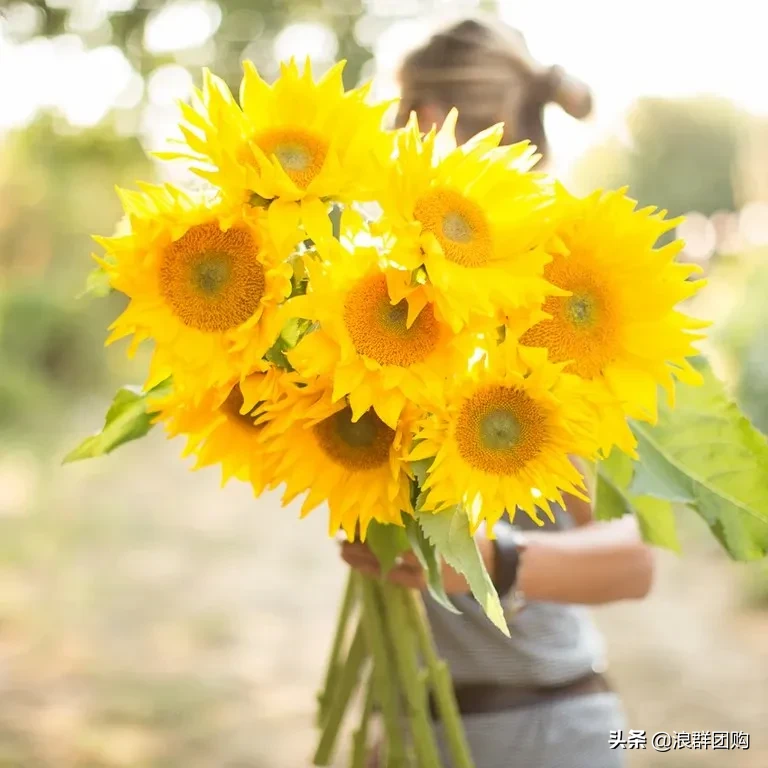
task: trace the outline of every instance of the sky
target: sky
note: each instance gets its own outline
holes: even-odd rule
[[[535,57],[546,64],[559,64],[592,86],[597,104],[594,116],[581,125],[553,107],[547,113],[547,126],[554,152],[554,169],[564,175],[583,151],[609,134],[621,136],[623,115],[634,98],[645,95],[678,96],[713,94],[727,97],[754,113],[768,116],[768,89],[763,80],[768,68],[768,48],[764,41],[768,9],[761,0],[706,0],[645,0],[635,3],[600,0],[502,0],[497,4],[501,18],[522,30]],[[147,90],[149,105],[142,120],[147,134],[160,135],[166,128],[174,99],[188,95],[193,79],[180,65],[166,64],[144,84],[118,48],[107,44],[85,51],[77,35],[65,35],[56,40],[35,38],[21,45],[13,44],[0,21],[0,71],[14,74],[0,78],[0,132],[26,124],[41,108],[54,107],[74,126],[97,124],[114,105],[129,108],[139,103]],[[410,4],[389,0],[365,0],[370,14],[375,20],[376,85],[380,95],[393,95],[393,66],[406,51],[429,34],[438,19],[464,14],[476,3],[432,1],[432,12],[415,19],[405,15]],[[205,47],[221,22],[221,11],[212,0],[177,0],[152,17],[143,41],[148,49],[161,52]],[[335,39],[330,31],[310,22],[289,26],[275,41],[276,56],[313,53],[320,58],[335,57]],[[65,0],[91,10],[91,17],[81,13],[81,24],[93,23],[93,10],[123,9],[136,0]],[[35,23],[35,11],[18,1],[8,6],[15,24]]]

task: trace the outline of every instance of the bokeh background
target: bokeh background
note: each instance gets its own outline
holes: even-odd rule
[[[691,1],[530,0],[456,4],[410,0],[2,0],[0,26],[0,767],[7,768],[297,768],[310,762],[315,694],[344,575],[320,511],[299,526],[295,507],[282,510],[274,496],[255,501],[243,486],[220,490],[216,470],[192,474],[178,458],[181,447],[156,434],[100,460],[62,468],[61,458],[82,436],[97,429],[116,385],[141,382],[142,359],[129,364],[120,348],[102,349],[106,323],[121,309],[121,298],[77,298],[91,265],[89,233],[111,234],[120,214],[113,186],[157,177],[186,182],[183,170],[159,166],[147,157],[175,133],[176,99],[187,99],[206,65],[237,86],[242,58],[251,58],[268,77],[287,55],[309,55],[320,72],[337,58],[347,58],[346,85],[375,76],[380,96],[395,94],[394,72],[401,53],[425,38],[437,19],[483,9],[522,29],[536,58],[562,65],[594,87],[597,111],[589,121],[577,124],[555,108],[547,115],[555,171],[578,193],[602,185],[629,185],[632,196],[689,217],[678,233],[687,240],[686,257],[705,266],[710,282],[691,310],[715,322],[708,351],[731,390],[761,429],[768,430],[768,103],[764,10],[755,0]],[[648,601],[599,609],[596,617],[607,635],[614,678],[625,696],[631,727],[649,731],[744,730],[753,736],[750,751],[633,753],[633,768],[766,768],[768,760],[768,566],[731,564],[696,520],[682,518],[684,557],[660,552],[657,585]]]

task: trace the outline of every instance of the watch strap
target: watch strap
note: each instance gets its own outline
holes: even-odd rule
[[[494,584],[500,597],[503,598],[513,591],[516,585],[522,548],[520,535],[510,524],[501,521],[494,530],[495,537],[493,541],[495,552]]]

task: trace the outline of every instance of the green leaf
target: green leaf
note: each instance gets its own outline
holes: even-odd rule
[[[281,340],[278,340],[267,352],[264,357],[268,362],[276,366],[285,370],[292,371],[293,369],[285,354],[286,349]]]
[[[413,461],[410,464],[414,477],[419,488],[421,488],[425,482],[428,471],[434,459],[431,458],[430,458]]]
[[[427,576],[427,589],[434,600],[447,610],[456,614],[461,614],[450,600],[445,591],[442,579],[442,571],[441,562],[433,544],[425,535],[422,529],[413,517],[408,516],[405,520],[405,528],[412,550],[419,561]]]
[[[599,462],[599,471],[605,476],[609,478],[613,484],[622,489],[626,489],[629,485],[633,476],[634,468],[632,459],[626,454],[615,448],[610,454],[608,458]]]
[[[155,413],[148,410],[148,400],[152,397],[163,396],[170,392],[171,380],[167,379],[146,393],[135,387],[125,387],[118,390],[106,415],[104,426],[100,432],[83,440],[77,447],[65,456],[63,463],[69,463],[80,460],[105,455],[124,443],[141,438],[147,434],[153,426],[152,419]]]
[[[684,504],[689,504],[695,501],[688,489],[680,485],[678,472],[660,453],[649,450],[645,450],[635,468],[635,472],[629,487],[629,491],[634,494],[673,501]]]
[[[704,360],[696,362],[705,380],[702,387],[680,385],[677,389],[678,408],[661,407],[658,424],[654,426],[633,422],[631,426],[638,440],[638,451],[644,468],[633,485],[632,492],[642,491],[645,495],[676,501],[684,500],[703,518],[731,556],[738,560],[758,559],[768,553],[768,444],[764,436],[755,429],[728,396]]]
[[[459,506],[438,513],[424,512],[416,512],[417,520],[427,538],[431,541],[437,552],[449,565],[466,578],[472,592],[488,617],[504,635],[509,636],[509,631],[500,600],[483,561],[474,538],[470,535],[467,516]]]
[[[296,253],[290,260],[292,268],[292,273],[291,280],[292,288],[290,296],[292,297],[306,294],[308,283],[309,282],[304,260],[304,255],[300,253]]]
[[[619,518],[632,513],[632,507],[625,493],[627,487],[632,478],[632,459],[617,450],[613,450],[608,459],[598,462],[594,505],[595,517],[600,520],[605,520]]]
[[[286,349],[291,349],[296,346],[303,336],[310,330],[313,325],[313,321],[299,318],[291,318],[285,324],[281,332],[280,337]]]
[[[394,525],[386,525],[373,520],[369,525],[366,535],[366,542],[380,564],[382,576],[386,575],[395,564],[397,557],[410,548],[409,540],[404,528]]]
[[[595,503],[595,518],[604,520],[620,518],[628,514],[634,514],[637,519],[641,534],[644,540],[653,545],[679,552],[680,546],[676,531],[675,520],[672,504],[667,500],[632,493],[630,489],[638,472],[642,471],[642,465],[636,464],[625,454],[614,449],[608,459],[599,462],[597,466],[597,487]]]
[[[253,207],[264,208],[268,208],[272,201],[272,199],[265,198],[253,192],[249,200],[249,204]]]
[[[308,320],[296,318],[291,318],[284,325],[279,336],[264,356],[266,360],[274,365],[289,371],[294,370],[288,359],[286,353],[296,346],[300,339],[313,328],[313,322]]]
[[[604,520],[616,519],[632,513],[632,508],[627,498],[612,479],[602,473],[598,472],[594,504],[595,519]]]
[[[649,543],[670,549],[677,552],[682,551],[678,539],[673,505],[670,501],[649,497],[634,497],[632,501],[637,517],[643,539]]]
[[[87,275],[85,288],[81,293],[77,295],[77,299],[85,297],[103,298],[113,292],[108,272],[101,266],[97,266]]]

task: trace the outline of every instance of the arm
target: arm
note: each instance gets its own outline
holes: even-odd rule
[[[642,598],[650,591],[653,575],[653,557],[651,549],[642,540],[634,517],[628,516],[620,519],[602,522],[594,521],[589,504],[573,497],[566,497],[566,507],[577,525],[574,529],[554,532],[534,531],[526,535],[527,545],[520,555],[516,584],[527,600],[582,604],[601,604],[624,599]],[[413,555],[408,555],[387,576],[393,582],[415,588],[423,588],[425,579]],[[370,574],[378,573],[378,564],[366,546],[357,542],[344,544],[343,557],[352,566]],[[492,579],[496,572],[496,548],[481,530],[477,537],[478,546]],[[448,566],[444,566],[444,584],[448,593],[463,593],[469,591],[466,581]]]
[[[526,536],[527,545],[520,557],[517,585],[527,600],[585,604],[601,604],[624,599],[642,598],[649,593],[653,576],[653,557],[651,549],[642,542],[635,517],[627,516],[620,519],[602,522],[586,522],[571,530],[548,533],[533,531]]]

